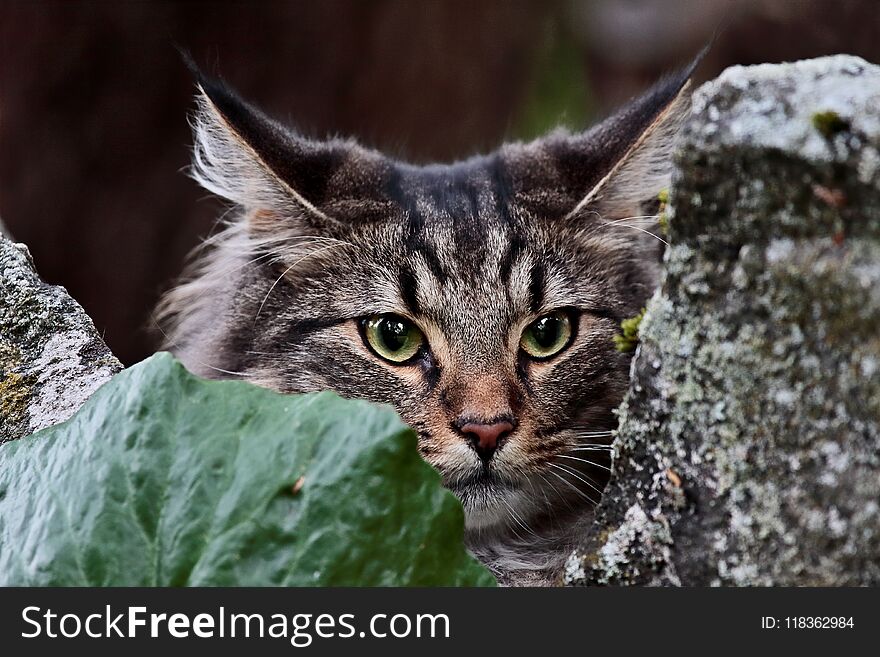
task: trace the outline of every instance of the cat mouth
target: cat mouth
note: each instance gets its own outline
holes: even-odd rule
[[[506,463],[501,463],[495,458],[488,462],[483,461],[477,465],[471,463],[444,477],[446,487],[452,489],[463,489],[481,488],[498,490],[505,489],[513,489],[521,487],[524,483],[523,478],[517,475],[516,471],[508,467]]]
[[[464,477],[460,477],[447,486],[454,491],[466,491],[472,489],[496,489],[509,487],[510,483],[503,478],[495,471],[484,465],[484,466]]]

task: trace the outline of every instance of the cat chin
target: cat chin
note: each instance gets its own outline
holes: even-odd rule
[[[533,504],[522,491],[500,487],[489,490],[484,489],[477,491],[454,491],[462,502],[465,518],[465,532],[484,534],[507,533],[512,525],[517,524],[513,514],[522,522],[528,522],[533,512]]]
[[[479,532],[500,529],[503,523],[503,507],[499,501],[498,505],[484,504],[477,506],[470,506],[470,508],[465,507],[465,530],[469,532]]]

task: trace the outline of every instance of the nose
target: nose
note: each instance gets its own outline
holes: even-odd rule
[[[470,421],[460,424],[459,430],[470,442],[479,456],[487,464],[499,446],[515,427],[510,421],[504,420],[496,421],[486,423]]]

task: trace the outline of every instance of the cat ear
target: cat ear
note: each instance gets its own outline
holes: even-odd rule
[[[598,126],[593,135],[588,134],[581,138],[593,138],[597,143],[609,145],[608,152],[620,155],[599,170],[608,169],[589,191],[566,216],[570,220],[585,210],[598,213],[599,217],[614,219],[642,215],[642,203],[657,198],[659,192],[670,183],[675,138],[690,110],[690,70],[662,80],[647,92]]]
[[[573,221],[588,214],[609,220],[641,215],[643,204],[656,199],[658,193],[669,184],[672,166],[671,157],[676,135],[690,108],[690,76],[702,57],[702,52],[689,66],[662,79],[646,92],[588,131],[575,135],[559,131],[530,144],[510,149],[506,156],[523,198],[537,206],[538,202],[552,207],[554,215]]]
[[[195,140],[191,176],[209,191],[232,202],[246,210],[253,231],[293,230],[297,232],[334,233],[341,227],[348,207],[357,204],[367,208],[376,189],[376,181],[384,172],[382,157],[347,140],[314,141],[296,134],[244,101],[222,81],[203,75],[190,60],[189,64],[197,80],[197,109],[192,122]]]

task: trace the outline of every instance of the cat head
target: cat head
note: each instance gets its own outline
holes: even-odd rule
[[[595,503],[605,482],[614,410],[627,387],[629,356],[616,351],[613,341],[622,320],[638,313],[657,283],[660,249],[655,222],[657,193],[668,184],[673,139],[687,110],[689,68],[667,78],[603,122],[580,135],[559,131],[533,142],[503,145],[497,152],[449,165],[411,166],[347,140],[309,140],[271,120],[218,81],[199,74],[192,177],[237,208],[220,233],[209,241],[184,282],[165,297],[158,317],[170,347],[191,370],[212,377],[239,377],[286,393],[333,389],[342,395],[391,404],[418,434],[421,453],[463,503],[469,530],[513,529]]]

